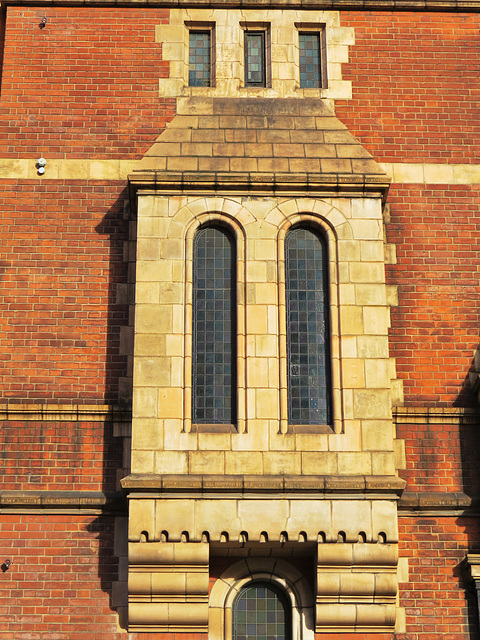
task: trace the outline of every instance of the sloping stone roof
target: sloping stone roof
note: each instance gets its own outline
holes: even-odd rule
[[[208,98],[187,98],[178,100],[177,114],[137,166],[144,180],[154,171],[156,184],[164,182],[203,183],[214,182],[259,184],[301,183],[335,185],[370,185],[382,190],[388,189],[389,180],[384,171],[332,112],[318,99]],[[142,182],[138,173],[130,176],[132,182]]]

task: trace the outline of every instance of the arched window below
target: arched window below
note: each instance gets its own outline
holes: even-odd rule
[[[323,236],[308,228],[299,227],[291,230],[287,233],[285,241],[286,281],[288,417],[288,423],[294,425],[323,425],[331,423],[331,387],[330,352],[328,255],[327,244]]]
[[[273,583],[265,582],[251,582],[242,588],[233,603],[232,622],[232,640],[291,640],[291,605],[285,593]]]
[[[231,235],[221,227],[209,226],[199,230],[194,238],[193,259],[193,311],[192,422],[199,424],[234,424],[236,419],[235,393],[236,385],[235,375],[236,359],[236,329],[235,244]]]

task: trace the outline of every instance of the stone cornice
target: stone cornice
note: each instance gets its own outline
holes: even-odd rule
[[[29,511],[58,511],[72,513],[113,513],[117,514],[126,512],[126,506],[124,498],[121,492],[60,491],[11,491],[5,490],[0,492],[0,512],[11,511],[22,512]]]
[[[254,9],[264,8],[281,9],[324,10],[397,11],[433,12],[463,12],[476,13],[480,11],[480,0],[297,0],[293,3],[289,0],[210,0],[206,2],[202,0],[8,0],[2,3],[3,6],[46,6],[51,7],[60,6],[119,7],[180,8],[231,8]]]
[[[85,421],[102,422],[107,420],[117,423],[124,422],[131,423],[131,410],[109,405],[89,405],[45,404],[26,404],[2,403],[0,406],[0,421]]]
[[[224,193],[244,195],[273,195],[281,196],[321,195],[325,197],[334,197],[340,195],[379,197],[385,199],[391,182],[386,176],[372,175],[367,177],[354,175],[326,174],[235,173],[183,172],[141,171],[128,175],[132,196],[136,193],[144,195],[161,191],[169,194]]]
[[[398,424],[480,424],[480,410],[474,408],[452,407],[393,407],[393,414],[394,422]]]
[[[398,508],[402,515],[406,514],[423,516],[432,515],[453,515],[476,516],[480,515],[480,495],[476,494],[468,495],[462,492],[452,492],[448,493],[423,491],[417,492],[413,492],[405,491],[398,503]]]
[[[395,499],[403,492],[406,482],[396,476],[296,476],[282,475],[276,476],[254,475],[177,475],[132,474],[122,480],[122,487],[128,493],[134,492],[137,498],[139,492],[151,497],[152,493],[164,498],[188,495],[208,495],[212,497],[222,497],[226,494],[231,495],[252,497],[270,495],[277,497],[284,496],[293,498],[297,495],[303,497],[313,496],[317,499],[323,497],[327,499],[348,497],[354,499],[366,497],[371,500],[376,496],[381,499]]]

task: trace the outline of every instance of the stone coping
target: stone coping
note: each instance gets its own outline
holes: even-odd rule
[[[480,512],[480,494],[468,495],[462,492],[452,492],[448,493],[436,492],[413,492],[405,491],[398,502],[398,507],[400,511],[416,511],[420,512],[429,511],[452,511],[465,510],[469,511]]]
[[[178,495],[187,493],[216,495],[226,493],[246,496],[272,494],[276,496],[298,494],[311,495],[316,498],[346,495],[364,496],[366,494],[377,494],[384,499],[385,494],[400,496],[405,486],[405,481],[396,476],[302,476],[282,475],[276,476],[258,475],[181,475],[132,474],[121,480],[122,488],[127,492],[141,492]]]
[[[480,410],[475,408],[453,407],[435,407],[416,406],[412,407],[393,407],[393,418],[395,423],[408,424],[417,424],[421,423],[438,424],[475,424],[480,423]]]
[[[0,492],[0,510],[20,508],[49,509],[57,509],[94,510],[102,512],[106,511],[111,512],[124,512],[126,507],[125,501],[121,492],[60,491],[14,491],[4,490]]]
[[[253,9],[268,8],[277,9],[346,10],[381,11],[462,12],[470,12],[475,13],[480,11],[480,0],[297,0],[293,2],[288,0],[148,0],[7,0],[4,6],[87,6],[110,7],[126,7],[131,6],[138,7],[169,8],[173,7],[178,8],[198,7],[205,8],[219,8],[223,9],[232,8]]]
[[[331,174],[250,173],[190,172],[170,172],[169,171],[140,171],[129,174],[128,179],[133,193],[146,190],[165,191],[170,195],[177,193],[196,193],[200,192],[211,193],[237,192],[242,195],[250,194],[299,195],[308,195],[337,196],[346,194],[371,197],[375,194],[379,197],[386,199],[391,180],[385,175]]]
[[[108,405],[46,404],[32,404],[2,403],[0,406],[0,420],[5,421],[103,421],[108,420],[116,422],[131,422],[131,409]]]

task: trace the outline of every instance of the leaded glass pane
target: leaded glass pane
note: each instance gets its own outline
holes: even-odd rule
[[[287,351],[288,355],[288,407],[290,424],[309,425],[330,424],[330,383],[329,324],[327,247],[324,239],[308,229],[298,228],[287,233],[285,246],[286,254]]]
[[[211,33],[209,30],[205,31],[191,31],[189,33],[189,86],[202,86],[207,87],[211,85]]]
[[[299,33],[299,40],[300,66],[300,87],[305,88],[314,88],[321,87],[320,43],[320,33]]]
[[[288,640],[290,636],[290,611],[286,598],[278,588],[268,583],[252,583],[241,590],[233,605],[233,640]]]
[[[265,86],[266,73],[265,72],[265,32],[261,31],[247,31],[245,34],[245,58],[246,80],[246,85],[255,86]]]
[[[194,242],[193,322],[193,419],[194,423],[215,424],[234,424],[235,408],[235,359],[236,328],[235,317],[236,312],[235,275],[235,252],[233,240],[224,230],[214,227],[207,227],[197,232]]]

